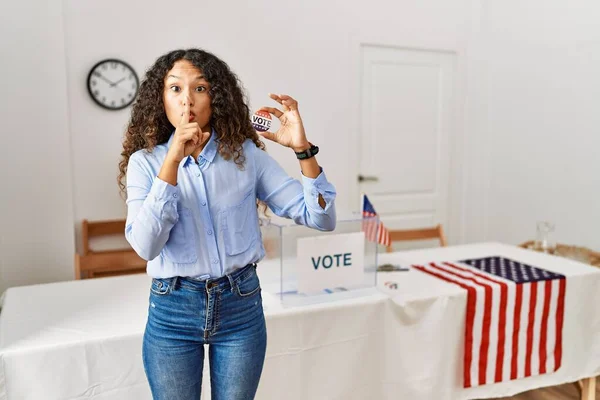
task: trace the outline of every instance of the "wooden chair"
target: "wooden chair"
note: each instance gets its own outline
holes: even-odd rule
[[[580,400],[595,400],[596,396],[596,385],[597,377],[589,377],[591,378],[586,378],[578,381],[574,383],[578,391]]]
[[[390,238],[390,242],[399,241],[421,240],[432,239],[439,239],[441,247],[445,247],[447,244],[444,232],[441,223],[436,226],[431,228],[416,229],[410,230],[390,230],[389,233]],[[393,252],[392,245],[386,247],[386,252]]]
[[[125,227],[125,220],[96,221],[92,222],[85,219],[82,222],[82,228],[81,232],[83,245],[82,248],[82,254],[75,253],[75,279],[83,279],[139,273],[145,273],[147,261],[143,260],[131,247],[127,248],[94,251],[90,249],[90,239],[95,237],[124,235]]]

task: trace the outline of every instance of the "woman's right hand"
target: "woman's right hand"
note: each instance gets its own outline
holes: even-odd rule
[[[178,163],[184,158],[190,155],[207,141],[210,135],[210,132],[203,132],[197,122],[189,122],[190,111],[189,100],[184,106],[184,111],[180,122],[175,131],[174,136],[166,157],[170,162]]]

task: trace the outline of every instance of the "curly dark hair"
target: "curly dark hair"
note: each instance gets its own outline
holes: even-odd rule
[[[240,169],[243,169],[245,160],[242,145],[247,138],[251,139],[258,148],[264,150],[265,146],[252,126],[250,119],[250,111],[239,78],[234,74],[226,63],[211,53],[200,49],[173,50],[159,58],[147,71],[140,85],[138,96],[134,104],[123,142],[122,158],[119,165],[118,183],[122,194],[126,193],[125,177],[130,156],[140,149],[152,150],[155,146],[167,142],[175,128],[167,118],[163,102],[164,78],[178,60],[187,60],[200,70],[210,85],[209,93],[212,111],[210,126],[216,131],[218,142],[218,152],[226,160],[233,159]]]

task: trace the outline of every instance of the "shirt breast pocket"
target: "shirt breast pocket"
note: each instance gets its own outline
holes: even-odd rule
[[[193,216],[190,210],[186,208],[180,207],[178,211],[179,216],[177,221],[170,231],[169,238],[166,243],[163,252],[166,258],[174,263],[195,263],[197,260],[195,226]]]
[[[252,244],[257,240],[259,226],[258,223],[258,216],[256,208],[256,200],[251,191],[240,204],[229,208],[223,211],[221,215],[222,230],[225,249],[226,253],[231,256],[243,253],[249,249]]]

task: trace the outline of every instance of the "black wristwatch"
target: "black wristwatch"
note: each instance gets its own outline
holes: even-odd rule
[[[308,159],[314,156],[319,152],[319,148],[311,143],[309,143],[311,147],[308,149],[304,151],[300,152],[295,152],[297,158],[301,160],[306,159]]]

